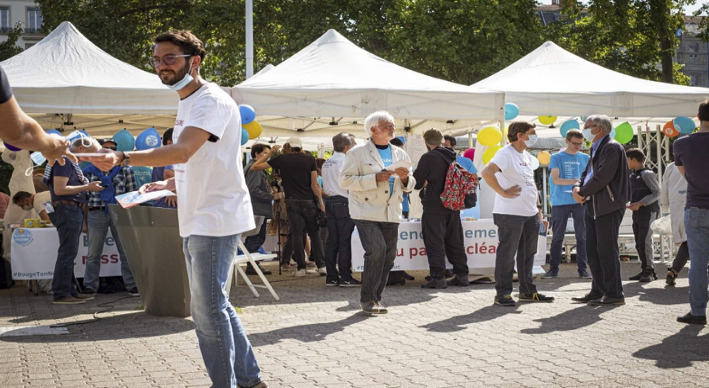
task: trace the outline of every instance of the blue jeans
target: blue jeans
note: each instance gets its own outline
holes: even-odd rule
[[[690,259],[689,280],[689,299],[692,315],[701,316],[705,316],[707,304],[709,297],[707,289],[709,277],[708,275],[709,253],[709,209],[703,209],[691,207],[685,210],[684,220]]]
[[[536,286],[533,281],[533,265],[537,247],[539,231],[539,220],[538,215],[528,216],[521,216],[493,213],[493,221],[498,228],[499,244],[497,249],[495,265],[496,297],[499,298],[512,293],[513,289],[513,280],[515,260],[516,255],[519,290],[520,294],[532,294],[537,292]]]
[[[249,253],[254,253],[258,252],[258,249],[262,246],[266,239],[267,219],[264,219],[263,223],[262,223],[258,234],[247,237],[244,242],[244,246]]]
[[[191,313],[195,324],[199,345],[206,368],[214,387],[236,387],[237,384],[249,387],[258,384],[261,380],[260,370],[250,343],[238,317],[228,298],[228,292],[225,288],[227,279],[232,266],[240,236],[240,234],[222,237],[192,236],[183,239],[183,245],[191,296]]]
[[[362,275],[361,295],[360,299],[361,303],[376,302],[381,301],[381,295],[386,285],[390,270],[393,268],[396,255],[396,250],[398,238],[398,223],[378,222],[359,220],[353,220],[358,230],[363,248],[365,252],[364,257],[364,267]]]
[[[587,268],[586,241],[584,215],[584,208],[582,204],[570,204],[562,205],[552,206],[551,217],[552,215],[552,240],[550,250],[550,271],[558,273],[561,260],[561,251],[569,213],[573,218],[574,230],[577,243],[576,246],[576,252],[577,268],[579,273],[585,272]]]
[[[339,196],[333,196],[326,202],[326,210],[328,235],[325,247],[325,263],[327,271],[327,281],[348,281],[352,280],[352,274],[351,267],[352,263],[351,242],[351,238],[355,225],[349,214],[348,203],[347,198]]]
[[[126,289],[130,290],[136,286],[135,282],[117,231],[115,226],[109,214],[102,210],[94,210],[88,212],[87,223],[88,245],[85,274],[83,282],[85,288],[95,293],[99,287],[99,276],[101,264],[101,256],[103,252],[104,243],[109,227],[118,251],[121,263],[121,272]]]
[[[52,283],[53,300],[59,300],[70,296],[77,295],[77,292],[74,280],[74,261],[78,253],[80,236],[82,228],[83,218],[83,209],[77,204],[68,204],[58,203],[55,207],[55,211],[49,214],[50,219],[57,230],[59,238],[59,248],[55,265]]]

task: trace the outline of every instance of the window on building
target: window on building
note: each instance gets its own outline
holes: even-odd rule
[[[42,15],[40,7],[27,7],[27,22],[25,32],[32,33],[39,32],[42,26]]]
[[[0,32],[9,32],[10,30],[10,11],[9,7],[5,6],[0,6]]]

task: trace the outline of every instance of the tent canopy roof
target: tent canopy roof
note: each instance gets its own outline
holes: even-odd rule
[[[552,115],[583,116],[598,113],[621,117],[671,117],[683,115],[692,117],[696,115],[698,104],[709,96],[709,89],[670,84],[637,78],[610,70],[581,58],[561,48],[551,41],[547,42],[506,68],[475,84],[471,87],[506,93],[506,101],[519,105],[521,114],[534,115]]]
[[[50,34],[35,45],[19,54],[1,63],[13,88],[13,92],[21,107],[28,113],[73,113],[96,114],[175,114],[178,100],[177,95],[162,84],[157,75],[140,70],[111,56],[92,43],[69,22],[63,22]]]
[[[298,117],[337,117],[362,118],[377,110],[388,110],[395,118],[416,119],[496,119],[502,117],[504,97],[501,93],[471,89],[465,86],[424,75],[391,63],[360,48],[331,28],[314,42],[274,68],[257,75],[234,87],[233,94],[237,102],[252,105],[259,115]]]

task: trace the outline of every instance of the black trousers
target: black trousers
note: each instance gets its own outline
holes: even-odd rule
[[[654,211],[648,211],[641,210],[633,212],[632,216],[633,222],[632,226],[635,242],[635,246],[641,265],[642,270],[650,269],[654,269],[654,258],[652,246],[652,235],[651,224],[657,217],[658,213]]]
[[[430,268],[430,274],[431,278],[445,278],[446,257],[453,266],[453,270],[456,275],[467,275],[469,270],[467,264],[467,256],[465,251],[462,225],[459,212],[433,213],[427,212],[425,208],[421,220],[422,234]]]
[[[687,241],[681,242],[681,244],[677,252],[672,264],[671,268],[675,270],[676,272],[680,272],[684,267],[689,259],[689,253],[688,248]]]
[[[352,274],[351,267],[352,263],[351,242],[352,235],[355,225],[349,214],[348,199],[341,196],[331,196],[326,203],[327,228],[328,234],[325,250],[325,263],[327,271],[327,281],[336,281],[340,280],[347,281],[352,280]]]
[[[604,296],[613,297],[624,297],[622,284],[618,242],[619,229],[625,209],[621,209],[594,219],[592,213],[592,204],[587,204],[585,218],[586,230],[586,246],[588,262],[593,276],[591,292],[598,297]]]

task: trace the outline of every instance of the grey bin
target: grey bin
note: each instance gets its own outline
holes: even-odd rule
[[[179,235],[178,226],[177,210],[145,206],[138,206],[126,209],[118,205],[109,205],[111,216],[115,224],[138,288],[146,313],[159,316],[186,317],[190,315],[190,293],[185,260],[182,248],[182,239]]]

